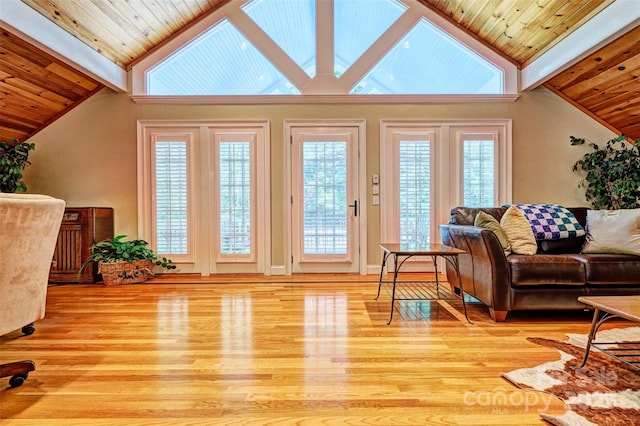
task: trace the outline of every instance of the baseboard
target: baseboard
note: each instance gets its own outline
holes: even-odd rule
[[[274,276],[282,276],[286,275],[286,269],[284,265],[273,266],[272,264],[271,269],[271,275]]]

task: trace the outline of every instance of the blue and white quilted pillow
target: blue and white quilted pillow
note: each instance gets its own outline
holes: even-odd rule
[[[520,210],[521,210],[529,222],[537,240],[553,240],[557,239],[579,237],[585,235],[585,230],[570,211],[562,206],[553,204],[514,204]]]

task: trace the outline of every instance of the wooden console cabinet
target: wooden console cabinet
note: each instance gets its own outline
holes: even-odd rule
[[[94,283],[100,281],[97,264],[93,263],[89,264],[79,276],[78,273],[84,260],[89,257],[91,246],[96,243],[105,239],[114,237],[113,208],[83,207],[69,207],[65,210],[58,238],[52,266],[49,276],[49,281],[53,283]]]

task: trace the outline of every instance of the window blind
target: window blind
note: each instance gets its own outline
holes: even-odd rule
[[[187,145],[185,141],[157,141],[155,145],[155,210],[156,232],[156,250],[158,254],[169,255],[183,255],[188,253],[188,194],[187,173]]]
[[[464,140],[463,145],[463,203],[465,206],[484,207],[495,206],[495,185],[494,140]]]
[[[427,140],[419,141],[399,141],[399,193],[400,243],[430,243],[431,201],[431,143]]]
[[[304,205],[304,254],[343,254],[347,252],[347,142],[305,142],[303,147]]]
[[[251,183],[251,149],[249,142],[219,142],[219,180],[220,250],[220,254],[251,254],[251,235],[252,229],[251,224],[252,220],[251,215],[252,192]]]

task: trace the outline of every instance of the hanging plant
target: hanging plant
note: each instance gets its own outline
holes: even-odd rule
[[[25,184],[22,180],[22,172],[27,166],[31,164],[28,159],[30,151],[35,149],[35,144],[31,143],[22,143],[15,139],[10,139],[9,142],[0,141],[0,192],[8,193],[19,192],[26,192],[27,189]]]
[[[573,171],[581,173],[585,176],[578,186],[585,188],[585,199],[591,203],[593,209],[625,209],[640,208],[640,138],[632,143],[624,134],[608,141],[603,149],[593,143],[588,143],[594,150],[586,154],[573,165]],[[583,145],[586,141],[582,138],[569,137],[571,145]]]

